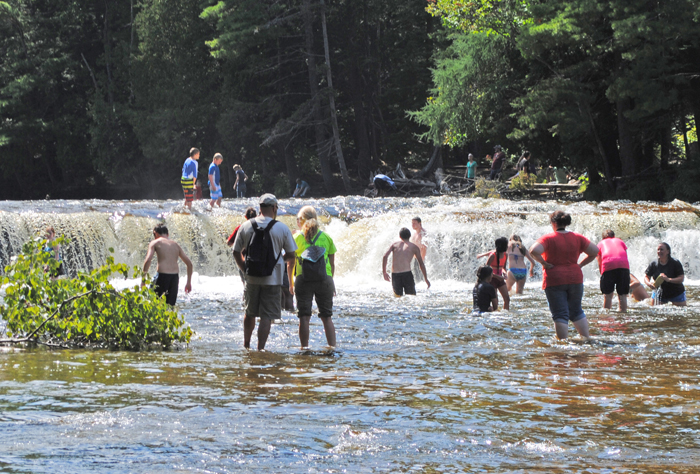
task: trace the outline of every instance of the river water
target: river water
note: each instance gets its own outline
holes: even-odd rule
[[[664,206],[618,202],[573,204],[442,198],[406,199],[342,198],[308,201],[324,212],[324,227],[338,246],[335,310],[338,349],[328,353],[320,319],[312,318],[310,351],[300,352],[295,315],[287,312],[273,328],[264,353],[242,349],[242,286],[223,238],[240,221],[247,202],[225,201],[223,209],[207,212],[200,201],[194,215],[180,213],[180,202],[56,201],[0,204],[0,258],[5,264],[21,243],[48,224],[74,241],[64,252],[69,271],[98,265],[112,246],[119,261],[140,265],[153,224],[163,220],[196,263],[193,294],[180,297],[179,308],[196,333],[189,347],[167,352],[114,352],[0,348],[0,472],[356,472],[697,472],[700,459],[700,285],[698,207],[678,202]],[[597,241],[603,228],[611,228],[628,243],[632,272],[641,277],[660,240],[667,241],[686,269],[688,308],[632,304],[628,315],[602,310],[595,265],[587,266],[584,304],[595,343],[556,342],[540,281],[529,282],[524,295],[511,297],[511,311],[479,316],[470,314],[476,254],[489,249],[496,237],[519,233],[527,245],[548,231],[547,214],[558,207],[573,214],[573,229]],[[381,276],[381,255],[415,214],[421,216],[428,233],[427,269],[433,288],[419,282],[417,297],[395,298]],[[281,201],[282,221],[290,225],[302,202]],[[137,283],[120,280],[120,287]]]

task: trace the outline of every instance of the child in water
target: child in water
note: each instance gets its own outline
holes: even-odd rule
[[[514,234],[509,239],[507,252],[509,269],[507,275],[507,289],[509,292],[515,284],[516,286],[516,294],[523,294],[523,290],[526,282],[528,271],[525,259],[529,259],[531,263],[529,271],[530,277],[534,277],[535,262],[530,255],[528,250],[523,244],[521,239],[518,235]]]
[[[497,311],[498,309],[498,300],[496,290],[491,284],[493,276],[493,269],[489,266],[485,265],[478,268],[477,273],[477,282],[473,290],[473,311],[478,313]]]
[[[503,298],[504,302],[504,310],[509,310],[509,305],[510,299],[506,283],[505,273],[507,269],[507,258],[508,240],[504,237],[500,237],[495,240],[495,250],[478,255],[477,258],[488,256],[487,264],[493,269],[493,275],[491,283],[493,287],[499,291]]]

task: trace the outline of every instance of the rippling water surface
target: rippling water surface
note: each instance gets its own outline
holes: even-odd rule
[[[602,299],[593,278],[588,279],[584,302],[595,343],[555,342],[546,300],[538,282],[529,283],[524,295],[511,298],[511,311],[482,316],[470,315],[472,282],[452,278],[432,265],[437,277],[430,292],[420,283],[417,297],[395,298],[374,267],[364,279],[357,268],[339,276],[334,316],[339,348],[328,353],[320,320],[312,318],[311,351],[299,351],[296,315],[284,312],[282,321],[273,325],[266,353],[250,352],[242,349],[242,285],[238,277],[196,275],[193,294],[180,297],[180,309],[197,334],[188,348],[169,352],[113,352],[0,349],[0,470],[10,472],[520,472],[696,472],[700,457],[700,310],[698,285],[688,285],[689,308],[653,307],[638,302],[626,315],[601,310]],[[336,229],[340,242],[354,227]],[[660,236],[648,233],[637,237],[655,239]]]

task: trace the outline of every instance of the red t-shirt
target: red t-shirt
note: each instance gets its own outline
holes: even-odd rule
[[[570,284],[578,284],[583,283],[583,274],[578,264],[579,257],[590,243],[589,239],[579,234],[572,232],[556,232],[543,236],[537,241],[544,246],[543,259],[555,266],[548,270],[544,268],[543,290],[549,286],[556,286]]]
[[[235,241],[236,236],[241,226],[241,224],[239,224],[234,230],[227,240],[228,245],[233,245],[233,244]]]

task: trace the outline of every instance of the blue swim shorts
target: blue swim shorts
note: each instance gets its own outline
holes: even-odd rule
[[[211,200],[215,200],[219,199],[223,197],[222,192],[221,186],[217,186],[217,187],[216,191],[210,191],[210,196]]]
[[[664,298],[662,293],[662,295],[660,299],[659,297],[659,302],[663,304],[670,303],[668,302],[675,303],[686,302],[686,295],[685,290],[683,293],[674,297],[670,298]]]
[[[517,281],[525,279],[527,276],[527,268],[511,268],[510,271],[515,279]]]

